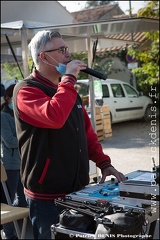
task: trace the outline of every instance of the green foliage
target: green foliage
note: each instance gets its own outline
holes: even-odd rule
[[[2,66],[5,70],[6,74],[4,75],[2,75],[2,80],[8,80],[13,78],[22,79],[21,73],[20,72],[16,64],[15,66],[15,63],[11,63],[5,62]],[[22,69],[22,66],[21,67]]]
[[[78,52],[76,53],[72,53],[70,58],[73,59],[77,59],[82,61],[87,64],[88,64],[88,60],[87,53],[83,52]],[[79,79],[87,79],[88,78],[88,74],[81,72],[80,71],[78,78]]]
[[[112,69],[113,60],[110,58],[105,58],[104,55],[98,56],[100,55],[96,55],[95,59],[94,68],[92,68],[98,71],[103,73],[108,76],[110,73],[111,75]]]
[[[144,8],[142,8],[138,11],[137,16],[138,17],[142,17],[140,16],[147,17],[159,17],[159,1],[149,1],[146,7]]]
[[[17,63],[12,63],[4,62],[6,63],[2,64],[3,69],[4,67],[5,73],[1,78],[3,78],[1,79],[5,81],[13,78],[18,78],[16,79],[21,80],[22,78],[22,76],[18,67],[16,64]],[[32,69],[31,70],[32,67],[33,62],[31,58],[31,56],[28,61],[29,68],[31,71]],[[20,68],[23,74],[23,67],[22,63],[19,63]]]
[[[114,1],[87,1],[86,4],[85,8],[87,9],[92,8],[98,6],[110,4],[113,2],[116,2]]]
[[[149,47],[143,51],[142,51],[138,49],[130,48],[128,51],[129,55],[133,56],[132,57],[137,59],[139,66],[138,68],[132,70],[132,74],[133,73],[136,75],[137,83],[141,89],[145,89],[146,93],[148,88],[148,92],[149,90],[152,85],[156,85],[159,84],[159,31],[153,31],[145,33],[146,37],[147,38],[149,43]],[[140,9],[138,12],[137,16],[139,17],[143,16],[144,17],[159,17],[159,1],[150,1],[145,8]]]

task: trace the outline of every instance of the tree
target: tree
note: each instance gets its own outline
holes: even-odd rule
[[[148,40],[149,44],[150,43],[148,48],[143,51],[142,51],[138,49],[130,48],[128,51],[129,55],[130,55],[134,58],[136,58],[139,64],[139,67],[132,70],[132,71],[136,76],[137,81],[137,85],[147,94],[150,92],[151,86],[157,86],[157,90],[158,89],[159,81],[159,62],[160,64],[159,57],[159,31],[154,31],[150,32],[146,32],[145,35]],[[143,16],[144,17],[150,17],[159,18],[159,1],[150,1],[145,8],[140,9],[138,12],[137,16],[139,17]]]
[[[75,52],[77,53],[72,53],[71,55],[71,59],[78,59],[82,61],[87,64],[88,58],[87,57],[87,53],[85,52]],[[78,79],[87,79],[88,77],[88,75],[86,73],[82,72],[80,72],[78,76]]]
[[[114,1],[87,1],[85,7],[87,9],[92,8],[98,6],[110,4],[113,2],[116,2]]]
[[[2,64],[3,68],[5,71],[6,72],[2,74],[1,79],[1,80],[6,81],[13,78],[22,79],[21,73],[20,72],[16,64],[14,63],[10,63],[6,62]],[[22,64],[20,64],[20,67],[22,67]]]
[[[13,78],[17,78],[18,80],[22,80],[22,76],[18,67],[17,68],[17,64],[15,62],[11,63],[6,62],[2,64],[4,71],[5,69],[5,75],[4,73],[1,77],[3,81],[6,81]],[[29,57],[28,62],[29,68],[31,73],[32,69],[32,66],[33,62],[31,58],[32,57]],[[19,63],[21,69],[23,69],[23,64],[21,63],[23,62]]]

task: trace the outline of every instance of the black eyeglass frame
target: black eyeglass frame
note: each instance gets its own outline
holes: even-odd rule
[[[48,52],[57,51],[58,50],[62,52],[62,54],[66,54],[66,52],[70,49],[67,47],[61,47],[57,49],[42,51],[44,52]]]

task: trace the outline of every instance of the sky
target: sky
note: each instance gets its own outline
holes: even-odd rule
[[[79,11],[83,9],[85,5],[86,1],[58,1],[61,5],[65,6],[68,11],[71,12]],[[146,4],[145,1],[130,1],[131,2],[132,14],[137,13],[137,11],[141,8],[145,7]],[[117,2],[118,2],[120,7],[124,12],[126,14],[130,13],[126,10],[129,10],[129,1],[116,1]]]

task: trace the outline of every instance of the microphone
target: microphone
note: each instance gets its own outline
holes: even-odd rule
[[[79,70],[81,71],[88,74],[98,78],[101,79],[106,80],[107,78],[107,76],[106,75],[102,73],[87,67],[87,68],[83,70]],[[68,63],[72,61],[71,59]]]
[[[87,68],[83,70],[79,70],[81,71],[88,74],[98,78],[101,79],[106,80],[107,78],[107,76],[106,75],[102,73],[97,71],[90,68]]]

